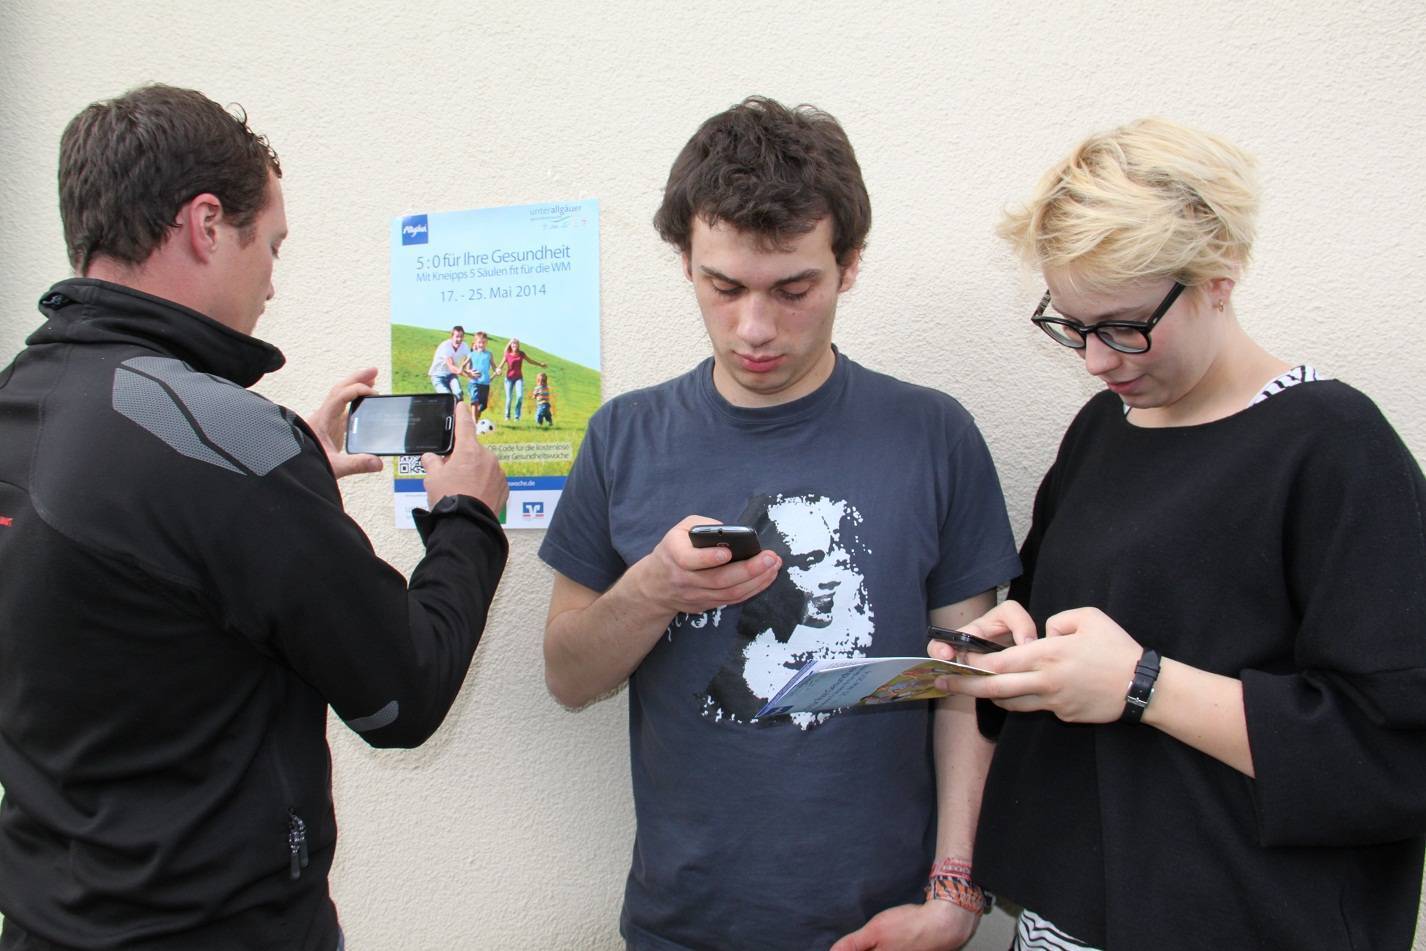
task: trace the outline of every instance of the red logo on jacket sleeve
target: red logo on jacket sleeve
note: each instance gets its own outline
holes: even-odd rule
[[[0,527],[11,527],[13,523],[13,518],[8,516],[0,516]]]

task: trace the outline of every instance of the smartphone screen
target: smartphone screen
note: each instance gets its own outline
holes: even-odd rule
[[[747,559],[758,553],[761,549],[757,534],[751,527],[733,525],[699,525],[689,529],[690,543],[696,548],[719,547],[728,547],[734,561]]]
[[[350,453],[362,453],[378,455],[401,455],[426,453],[448,454],[453,447],[453,436],[455,401],[451,394],[415,394],[365,397],[354,401],[348,417],[346,436],[346,450]]]

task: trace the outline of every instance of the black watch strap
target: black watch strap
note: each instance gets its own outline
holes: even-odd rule
[[[1120,719],[1125,722],[1134,723],[1140,722],[1144,711],[1152,698],[1155,684],[1160,671],[1160,656],[1156,651],[1145,648],[1135,670],[1134,675],[1125,697],[1125,706]]]

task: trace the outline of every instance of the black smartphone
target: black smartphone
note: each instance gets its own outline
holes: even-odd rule
[[[1005,646],[962,631],[950,630],[934,626],[928,626],[928,634],[930,638],[944,641],[950,644],[956,649],[979,653],[991,653],[1005,650]]]
[[[727,547],[732,554],[732,561],[744,560],[758,553],[761,548],[756,532],[752,528],[735,525],[714,525],[693,526],[689,530],[690,543],[696,548]]]
[[[451,394],[413,394],[363,397],[354,400],[347,418],[346,452],[379,455],[417,455],[428,452],[445,455],[453,449],[455,400]]]

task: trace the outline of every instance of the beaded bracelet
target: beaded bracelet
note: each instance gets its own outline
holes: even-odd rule
[[[949,901],[970,912],[983,915],[989,911],[993,904],[993,896],[975,884],[971,877],[971,863],[955,859],[945,858],[934,863],[930,871],[928,883],[924,892],[926,900],[942,900]]]

